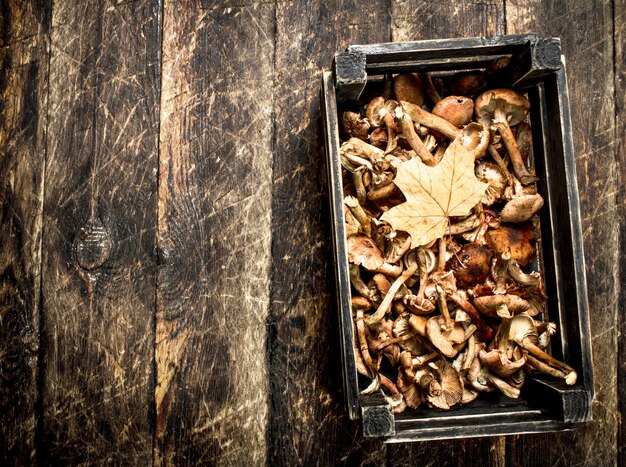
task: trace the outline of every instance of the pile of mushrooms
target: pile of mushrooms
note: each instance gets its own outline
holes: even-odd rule
[[[527,117],[531,105],[526,97],[511,89],[484,90],[484,81],[458,74],[434,83],[428,74],[407,73],[393,76],[388,96],[375,96],[361,112],[345,111],[339,116],[343,140],[340,153],[343,168],[345,213],[355,334],[354,338],[357,370],[372,381],[363,394],[382,388],[396,412],[424,405],[444,409],[473,401],[480,392],[499,391],[510,398],[518,398],[527,371],[537,371],[574,385],[577,372],[545,352],[557,325],[541,321],[546,299],[537,253],[539,219],[537,213],[543,205],[531,164],[532,140]],[[490,186],[468,217],[451,219],[446,236],[428,245],[411,249],[410,235],[379,219],[384,212],[406,200],[393,182],[398,162],[416,158],[428,166],[437,165],[450,142],[461,137],[474,152],[476,177]],[[459,90],[463,95],[439,96]]]

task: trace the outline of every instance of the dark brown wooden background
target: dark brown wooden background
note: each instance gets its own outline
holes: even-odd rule
[[[89,0],[0,0],[0,464],[259,465],[626,465],[625,434],[622,428],[626,358],[625,281],[626,274],[625,135],[625,0],[302,0],[261,1]],[[333,54],[349,44],[529,32],[561,37],[567,62],[584,235],[596,389],[594,421],[568,433],[390,445],[361,438],[357,424],[348,420],[343,406],[332,282],[326,191],[320,136],[319,72],[330,67]]]

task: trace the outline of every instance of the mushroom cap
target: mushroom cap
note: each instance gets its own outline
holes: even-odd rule
[[[373,271],[381,267],[384,262],[383,254],[374,241],[366,235],[362,234],[355,234],[357,235],[352,235],[347,238],[348,258],[350,263],[363,266],[365,269]]]
[[[351,300],[351,305],[354,310],[359,310],[366,311],[370,309],[372,305],[372,303],[367,298],[360,296],[354,296]]]
[[[422,400],[420,391],[417,386],[414,382],[413,379],[408,376],[405,371],[404,368],[400,368],[396,382],[397,386],[399,390],[403,395],[407,405],[412,408],[417,408],[420,404]]]
[[[503,377],[507,377],[513,374],[523,367],[526,363],[526,359],[524,356],[514,361],[509,359],[505,352],[495,349],[488,352],[484,350],[479,351],[479,357],[482,364],[498,375]]]
[[[501,199],[507,186],[507,181],[506,177],[502,172],[498,165],[492,162],[486,161],[480,161],[475,167],[475,175],[480,181],[490,184],[485,194],[481,200],[481,203],[490,206],[500,199]]]
[[[427,395],[427,399],[430,404],[438,408],[446,410],[460,402],[463,395],[463,383],[459,374],[450,363],[443,359],[436,362],[437,369],[435,375],[442,390],[434,392],[432,396]]]
[[[370,127],[370,123],[366,120],[361,118],[361,117],[357,112],[347,111],[342,113],[340,122],[342,131],[350,137],[356,137],[366,141]]]
[[[385,99],[381,96],[377,96],[370,101],[367,107],[366,112],[366,117],[372,127],[376,127],[382,125],[383,121],[380,111],[384,109],[385,103]]]
[[[499,294],[497,295],[483,296],[474,298],[473,303],[476,308],[482,313],[491,317],[498,317],[497,311],[502,305],[506,305],[510,313],[514,315],[526,312],[533,311],[534,309],[527,301],[515,295],[507,294]]]
[[[444,98],[437,103],[433,108],[432,113],[443,118],[459,128],[468,124],[471,120],[473,115],[474,105],[472,99],[464,96],[455,96],[451,95]]]
[[[486,120],[491,122],[497,109],[506,115],[508,125],[513,126],[521,122],[526,116],[530,109],[530,103],[526,97],[519,93],[511,89],[494,89],[483,92],[476,100],[474,107],[476,116],[479,121]]]
[[[441,316],[435,316],[428,319],[426,326],[427,337],[431,342],[441,353],[447,357],[452,358],[458,354],[460,349],[455,348],[455,344],[463,342],[465,337],[465,333],[463,327],[458,323],[454,323],[453,328],[449,333],[444,333],[441,328],[443,317]]]
[[[520,195],[510,200],[503,208],[500,214],[500,218],[502,222],[507,222],[518,223],[527,221],[544,206],[544,200],[540,194],[530,194],[528,195]]]
[[[521,314],[513,317],[510,322],[509,339],[513,340],[516,338],[521,338],[528,337],[536,346],[538,343],[538,336],[534,320],[529,315]]]
[[[476,243],[470,243],[463,246],[459,252],[448,261],[448,265],[453,270],[457,285],[463,288],[484,282],[489,274],[493,254],[488,248]]]
[[[423,83],[417,74],[413,73],[402,73],[393,78],[393,83],[394,95],[398,101],[403,101],[410,102],[421,107],[424,103],[424,96]]]

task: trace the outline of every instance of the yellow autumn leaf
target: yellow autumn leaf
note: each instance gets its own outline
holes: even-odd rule
[[[451,216],[465,216],[470,214],[472,208],[478,203],[489,185],[481,182],[474,176],[474,155],[465,148],[458,139],[449,145],[440,163],[433,167],[429,167],[416,158],[399,164],[394,182],[404,194],[407,201],[392,208],[382,215],[381,219],[390,223],[394,229],[408,232],[412,239],[411,248],[427,244],[445,235]]]

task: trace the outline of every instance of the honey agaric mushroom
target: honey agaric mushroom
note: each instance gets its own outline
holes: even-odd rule
[[[504,377],[509,377],[521,369],[526,363],[526,359],[524,355],[518,355],[516,359],[512,347],[509,343],[509,335],[511,320],[510,316],[503,318],[497,332],[494,340],[495,346],[490,351],[480,350],[479,357],[482,364],[498,375]]]
[[[511,160],[514,173],[524,186],[537,181],[537,177],[529,173],[525,165],[514,137],[509,125],[513,126],[521,122],[529,112],[530,103],[524,96],[510,89],[495,89],[484,92],[475,100],[475,112],[478,120],[485,126],[495,125],[500,133]]]
[[[474,359],[474,360],[468,374],[468,380],[474,389],[484,392],[489,392],[496,388],[509,398],[518,398],[520,393],[519,389],[514,387],[502,379],[492,373],[482,365],[478,357]]]
[[[402,231],[398,231],[387,243],[387,247],[385,250],[385,260],[389,263],[395,263],[400,260],[405,253],[410,249],[411,241],[411,236],[407,233]]]
[[[461,401],[463,394],[463,384],[460,376],[450,363],[442,358],[435,363],[436,369],[434,373],[439,384],[440,390],[432,391],[431,395],[425,395],[429,404],[435,407],[446,410],[457,404]]]
[[[494,317],[499,317],[498,311],[504,305],[513,316],[521,313],[536,314],[534,308],[525,300],[515,295],[505,294],[498,294],[500,295],[483,296],[474,298],[473,303],[476,308],[482,313],[487,316]]]
[[[448,138],[453,140],[461,134],[461,130],[451,123],[439,116],[433,114],[409,102],[403,101],[399,101],[402,108],[410,117],[414,122],[425,126],[430,129],[442,134]]]
[[[424,96],[423,83],[417,74],[413,73],[402,73],[393,78],[393,83],[394,95],[398,101],[403,100],[414,104],[420,106],[424,105]]]
[[[461,324],[455,322],[451,319],[446,302],[446,294],[440,286],[437,286],[439,309],[442,315],[430,317],[426,324],[426,330],[427,336],[430,341],[441,353],[447,357],[452,358],[458,354],[460,350],[455,344],[459,344],[465,341],[465,330]]]
[[[477,309],[469,302],[465,296],[459,292],[454,293],[449,295],[449,298],[464,311],[465,311],[474,325],[476,325],[478,334],[481,340],[488,341],[492,339],[494,334],[493,329],[490,328],[480,315]]]
[[[502,222],[520,223],[527,221],[543,207],[544,201],[540,194],[535,194],[533,195],[523,195],[517,196],[510,200],[503,208],[500,214],[500,218]]]
[[[424,85],[425,91],[432,103],[435,105],[442,99],[437,89],[434,84],[430,73],[426,72],[419,72],[418,75],[423,83]]]
[[[382,253],[371,238],[363,234],[358,234],[347,237],[348,260],[351,263],[362,266],[366,269],[373,272],[380,272],[389,276],[396,277],[402,273],[402,267],[389,264],[385,262]]]
[[[475,175],[480,181],[490,184],[481,201],[482,204],[490,206],[503,197],[507,184],[507,179],[497,164],[487,161],[480,161],[475,167]]]
[[[470,243],[463,246],[459,252],[448,261],[447,267],[452,270],[456,279],[457,285],[463,288],[475,285],[484,282],[490,271],[490,267],[493,255],[489,249],[477,243]]]
[[[380,359],[375,363],[369,351],[369,345],[367,341],[366,330],[363,323],[364,317],[364,311],[368,310],[371,306],[368,300],[361,297],[354,297],[352,300],[352,308],[355,314],[355,318],[359,347],[364,363],[373,376],[378,372],[378,368],[380,364]]]
[[[523,314],[512,317],[509,338],[516,343],[526,351],[529,364],[534,368],[542,372],[551,376],[563,379],[567,385],[574,385],[577,379],[577,374],[575,370],[568,365],[556,359],[545,352],[538,346],[538,339],[536,326],[534,320],[528,315]]]
[[[436,161],[433,156],[424,143],[416,133],[413,122],[408,114],[404,112],[400,106],[396,108],[396,117],[401,130],[407,141],[416,154],[426,165],[431,166],[436,165]]]
[[[367,140],[369,129],[370,131],[370,123],[365,119],[363,119],[357,112],[346,111],[341,114],[341,119],[340,119],[342,131],[349,137],[355,137],[363,140]]]
[[[406,268],[399,277],[396,278],[383,300],[374,314],[365,319],[365,323],[369,326],[374,326],[383,319],[386,313],[390,310],[395,294],[408,278],[415,273],[418,267],[418,264],[413,254],[408,253],[405,257]]]
[[[503,253],[510,252],[512,258],[517,260],[520,265],[524,266],[529,264],[535,257],[536,252],[533,244],[538,238],[536,229],[532,223],[512,224],[502,225],[496,229],[489,229],[485,236],[488,247],[493,250],[496,255],[500,255]]]
[[[346,196],[344,199],[344,203],[348,208],[354,216],[361,226],[361,230],[366,236],[371,236],[371,216],[365,212],[358,199],[352,196]]]
[[[468,124],[472,119],[474,108],[474,102],[469,97],[451,95],[440,100],[434,107],[432,111],[433,114],[443,118],[458,128]]]

